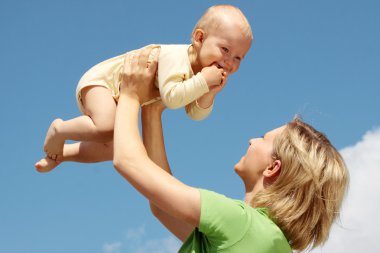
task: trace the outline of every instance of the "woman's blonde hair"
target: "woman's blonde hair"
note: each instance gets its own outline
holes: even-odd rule
[[[267,208],[271,217],[284,233],[293,249],[301,251],[308,248],[313,248],[327,241],[332,224],[338,216],[344,196],[348,186],[349,176],[348,171],[341,156],[324,134],[319,132],[298,118],[294,118],[274,140],[273,158],[281,161],[281,171],[275,182],[255,195],[251,203],[255,207],[263,207]]]
[[[219,27],[223,26],[224,22],[225,22],[225,18],[230,18],[234,17],[239,23],[242,34],[252,41],[253,35],[250,24],[245,16],[242,11],[238,8],[234,6],[230,5],[214,5],[207,9],[203,15],[198,21],[193,30],[192,34],[194,34],[197,29],[201,29],[207,32],[215,31],[219,29]]]

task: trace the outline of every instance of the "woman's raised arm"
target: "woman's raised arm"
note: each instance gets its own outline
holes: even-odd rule
[[[165,107],[161,101],[159,101],[143,107],[141,116],[143,137],[143,142],[150,158],[155,163],[161,168],[171,175],[172,175],[165,150],[161,116]],[[158,207],[154,203],[150,202],[150,207],[152,212],[159,221],[179,239],[183,241],[187,239],[194,227],[174,217]]]
[[[152,63],[148,63],[148,57],[153,47],[148,47],[141,50],[135,55],[126,58],[123,83],[121,87],[121,92],[116,115],[114,134],[114,166],[123,177],[130,182],[132,186],[142,194],[153,204],[173,217],[194,227],[199,226],[200,214],[200,193],[198,189],[187,186],[156,165],[149,157],[140,137],[138,126],[138,115],[140,104],[152,93],[154,76],[157,66],[157,57]]]

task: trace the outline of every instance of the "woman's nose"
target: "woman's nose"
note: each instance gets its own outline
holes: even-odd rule
[[[252,145],[256,142],[260,140],[260,138],[253,138],[249,140],[249,144]]]

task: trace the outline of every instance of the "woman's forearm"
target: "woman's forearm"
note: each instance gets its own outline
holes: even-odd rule
[[[163,108],[155,105],[151,105],[142,108],[142,118],[143,140],[149,157],[161,168],[170,174],[172,174],[170,168],[167,157],[165,149],[162,125],[161,117]],[[156,205],[150,201],[150,207],[152,212],[157,219],[171,232],[179,239],[183,241],[185,240],[193,229],[192,226],[172,216],[165,211],[160,208]]]
[[[135,98],[129,95],[121,94],[117,108],[114,133],[114,166],[123,177],[137,190],[146,197],[149,201],[169,215],[180,221],[193,227],[198,226],[200,217],[200,194],[198,190],[188,186],[179,181],[155,164],[148,156],[139,134],[138,123],[139,101]]]
[[[150,105],[143,108],[141,115],[143,135],[143,142],[149,157],[160,167],[166,171],[170,174],[172,174],[170,168],[167,158],[164,141],[163,131],[161,118],[162,114],[162,109],[154,105]]]
[[[114,163],[132,162],[145,155],[146,157],[146,151],[141,141],[138,126],[138,114],[140,106],[139,101],[135,98],[127,94],[121,94],[118,105],[116,115],[115,121],[114,138]]]

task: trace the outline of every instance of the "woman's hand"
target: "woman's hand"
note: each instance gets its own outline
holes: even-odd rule
[[[127,54],[125,58],[124,67],[122,77],[122,83],[120,89],[122,94],[127,94],[132,97],[138,100],[140,104],[148,101],[152,99],[160,96],[158,89],[154,86],[155,74],[157,70],[159,51],[160,50],[159,46],[151,45]]]

